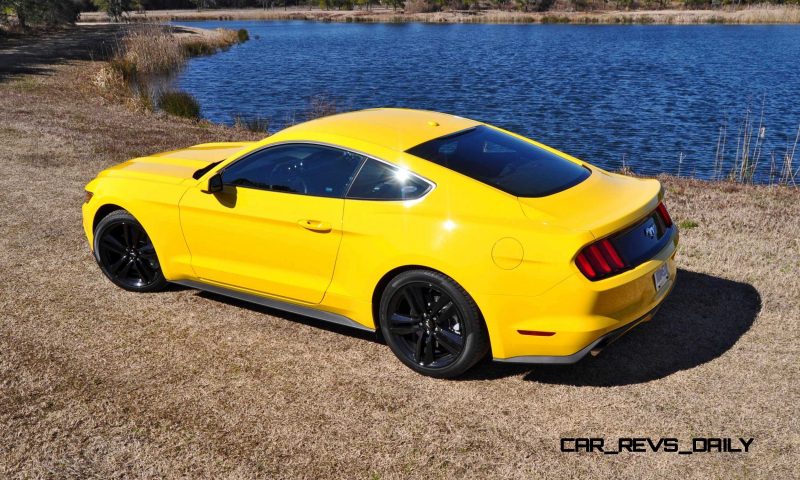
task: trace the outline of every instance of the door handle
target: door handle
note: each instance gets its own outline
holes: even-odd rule
[[[308,230],[322,233],[326,233],[332,231],[332,227],[330,223],[314,220],[299,220],[298,223],[299,225]]]

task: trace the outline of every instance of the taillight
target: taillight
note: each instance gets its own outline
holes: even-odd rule
[[[575,262],[579,270],[590,280],[597,280],[615,275],[639,264],[641,259],[637,260],[636,253],[631,254],[630,235],[625,231],[614,237],[628,247],[627,253],[630,261],[626,261],[615,247],[611,238],[605,238],[583,248],[576,257]],[[663,229],[668,229],[674,224],[663,202],[659,202],[655,211],[650,213],[646,219],[652,222],[657,214],[665,228],[659,228],[658,238],[655,231],[648,236],[647,243],[653,240],[660,241],[664,233]],[[642,222],[636,226],[642,226]],[[632,231],[633,227],[627,231]],[[648,248],[652,245],[648,243]]]
[[[658,204],[656,211],[664,223],[666,228],[670,228],[673,224],[672,220],[663,202]]]
[[[596,280],[614,275],[627,268],[628,266],[622,259],[613,244],[607,238],[583,248],[576,258],[576,264],[581,272],[590,280]]]

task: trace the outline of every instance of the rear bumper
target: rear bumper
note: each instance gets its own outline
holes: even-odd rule
[[[494,360],[504,362],[566,364],[575,363],[595,349],[601,348],[639,324],[650,320],[674,287],[677,270],[675,260],[677,231],[672,241],[652,258],[633,269],[610,278],[594,282],[589,281],[579,273],[572,276],[541,295],[533,297],[494,296],[482,299],[481,309],[487,321]],[[652,275],[664,265],[668,267],[669,279],[657,292]],[[547,335],[522,335],[520,331],[542,332]]]
[[[621,337],[640,324],[650,320],[654,316],[658,309],[657,307],[642,317],[602,336],[591,343],[574,354],[562,356],[533,355],[512,357],[505,359],[494,358],[494,361],[510,363],[545,364],[572,364],[576,363],[590,353],[595,354],[616,340]]]

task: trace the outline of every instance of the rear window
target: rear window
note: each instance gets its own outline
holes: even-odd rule
[[[438,164],[516,196],[523,197],[541,197],[567,189],[585,180],[591,173],[587,168],[572,162],[535,145],[494,129],[484,126],[479,126],[474,128],[432,140],[408,149],[408,153]]]

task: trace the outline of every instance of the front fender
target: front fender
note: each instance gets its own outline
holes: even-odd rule
[[[90,200],[82,205],[83,227],[91,249],[94,242],[94,227],[98,220],[98,213],[103,213],[104,207],[115,206],[125,210],[135,217],[142,225],[153,243],[164,275],[169,281],[195,277],[191,269],[190,255],[181,231],[178,204],[179,200],[187,188],[182,185],[156,183],[132,179],[107,177],[94,180],[87,185],[86,190],[93,193]]]

